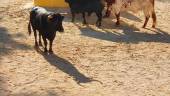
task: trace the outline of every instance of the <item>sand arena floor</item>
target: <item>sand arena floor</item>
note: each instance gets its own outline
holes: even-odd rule
[[[137,14],[123,13],[121,19],[121,26],[117,27],[115,25],[115,18],[113,15],[111,18],[103,20],[103,25],[100,29],[95,26],[95,16],[88,17],[89,26],[84,26],[82,25],[80,16],[78,16],[75,23],[71,23],[71,16],[68,14],[65,15],[64,25],[65,31],[64,33],[57,33],[53,48],[55,53],[52,55],[46,55],[41,52],[37,52],[34,48],[34,35],[28,36],[27,26],[28,22],[28,10],[31,0],[0,0],[0,69],[0,96],[170,96],[170,22],[170,4],[169,0],[156,0],[156,10],[158,21],[156,30],[151,28],[151,19],[146,29],[141,28],[144,21],[144,17],[142,11]],[[67,8],[63,10],[57,8],[57,11],[61,11],[68,12]]]

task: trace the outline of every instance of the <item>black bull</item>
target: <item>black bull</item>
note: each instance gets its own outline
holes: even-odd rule
[[[64,30],[62,23],[64,18],[65,17],[59,14],[60,13],[47,12],[44,8],[38,7],[34,7],[30,12],[30,18],[28,26],[29,36],[31,33],[31,27],[34,32],[35,42],[35,46],[38,46],[37,37],[37,30],[39,33],[39,43],[40,47],[42,45],[41,41],[41,37],[43,38],[44,44],[45,45],[44,52],[47,52],[47,41],[48,39],[50,44],[49,47],[49,52],[52,53],[53,53],[52,46],[53,41],[56,35],[56,31],[63,32]]]
[[[85,13],[88,13],[89,15],[94,12],[97,16],[98,18],[96,22],[96,24],[99,28],[101,26],[102,18],[102,11],[104,8],[104,2],[101,0],[65,0],[65,3],[66,1],[69,5],[71,11],[72,17],[72,22],[74,22],[75,18],[75,14],[77,13],[81,13],[83,18],[83,24],[87,24],[86,20]]]

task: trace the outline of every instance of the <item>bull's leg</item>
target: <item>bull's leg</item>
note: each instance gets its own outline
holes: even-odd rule
[[[74,12],[70,13],[72,14],[72,22],[76,21],[75,20],[75,13]]]
[[[152,26],[154,29],[156,25],[156,21],[157,19],[155,11],[153,11],[152,14],[153,24]]]
[[[143,27],[144,28],[145,28],[149,20],[150,16],[145,16],[145,21]]]
[[[110,10],[106,10],[106,12],[104,16],[104,18],[106,18],[110,17],[111,11]]]
[[[116,24],[116,25],[120,25],[120,11],[119,13],[115,13],[116,19],[117,19]]]
[[[49,53],[53,53],[52,46],[53,40],[50,40],[49,52]]]
[[[102,17],[102,12],[96,12],[96,14],[98,18],[96,22],[96,26],[101,27]]]
[[[109,4],[108,2],[106,12],[104,16],[104,18],[110,17],[111,13],[111,10],[112,4]]]
[[[43,36],[42,36],[44,43],[45,48],[44,46],[44,52],[47,52],[47,41],[45,37]]]
[[[39,32],[39,46],[42,46],[41,37],[41,35],[42,37],[41,32]]]
[[[82,12],[83,20],[83,24],[87,24],[85,14],[85,12]]]
[[[38,45],[37,38],[37,33],[35,28],[33,28],[35,40],[35,47],[39,46]]]
[[[143,12],[144,10],[145,20],[145,21],[142,27],[145,28],[148,22],[152,12],[152,9],[149,9],[148,6],[145,6]]]

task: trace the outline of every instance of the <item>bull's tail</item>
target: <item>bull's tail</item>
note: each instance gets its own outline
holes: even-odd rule
[[[31,35],[31,23],[29,19],[28,28],[28,34]]]

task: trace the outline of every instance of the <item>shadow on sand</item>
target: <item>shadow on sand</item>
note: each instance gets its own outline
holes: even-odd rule
[[[0,27],[0,64],[3,65],[2,61],[1,63],[2,57],[9,55],[11,55],[14,50],[29,50],[31,49],[30,46],[29,46],[25,44],[20,43],[14,40],[10,34],[9,34],[7,29],[4,27]],[[11,91],[9,90],[7,86],[9,86],[8,82],[6,81],[10,81],[7,79],[9,79],[3,71],[1,71],[0,74],[0,87],[1,91],[0,92],[0,96],[7,96],[9,95]],[[21,37],[24,35],[19,34],[21,35],[17,34],[16,37]]]
[[[142,20],[138,17],[134,15],[131,13],[124,11],[126,12],[122,12],[121,15],[121,17],[127,18],[127,19],[139,22],[140,22],[144,21]]]
[[[72,77],[73,77],[73,78],[78,84],[82,83],[86,83],[94,81],[96,81],[91,78],[87,77],[83,74],[80,72],[79,71],[76,67],[73,66],[73,64],[66,60],[62,58],[57,56],[56,54],[52,54],[44,53],[40,48],[36,48],[36,51],[43,56],[45,60],[46,60],[52,65],[59,69],[63,72],[67,74]]]
[[[42,96],[63,96],[61,95],[59,95],[57,91],[56,93],[56,90],[48,89],[42,91],[32,90],[28,88],[27,89],[23,89],[20,91],[16,93],[10,95],[13,96],[41,96],[43,92],[43,94],[47,94],[45,95]],[[6,95],[0,95],[3,96],[8,96]],[[56,89],[59,90],[61,89]],[[60,93],[61,93],[61,92],[60,91]]]
[[[0,57],[4,55],[8,55],[10,53],[14,50],[31,50],[31,46],[30,46],[26,44],[15,41],[13,38],[17,38],[22,37],[20,38],[24,37],[24,35],[19,33],[17,34],[12,34],[14,35],[9,34],[7,29],[3,27],[0,27]]]
[[[119,26],[115,26],[112,24],[114,26],[107,25],[109,26],[105,25],[99,30],[97,30],[93,28],[92,27],[87,25],[86,27],[79,26],[78,24],[74,24],[80,29],[81,33],[81,35],[90,37],[98,39],[105,40],[113,42],[128,43],[132,43],[136,44],[142,42],[155,42],[166,43],[170,43],[170,35],[166,32],[162,30],[157,28],[158,29],[147,29],[147,28],[145,29],[154,32],[152,33],[144,32],[140,31],[140,29],[133,27],[135,28],[132,28],[125,23],[124,24]],[[121,33],[114,31],[109,31],[105,29],[116,29],[121,30]]]

